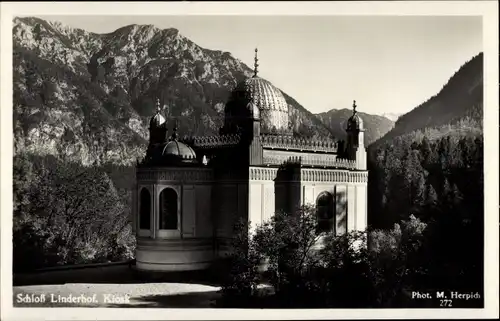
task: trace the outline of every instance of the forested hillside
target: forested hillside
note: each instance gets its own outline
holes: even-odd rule
[[[426,101],[409,112],[399,117],[395,124],[394,128],[385,135],[374,144],[376,146],[385,142],[389,142],[396,137],[407,134],[416,135],[420,140],[425,134],[430,140],[451,134],[452,135],[463,135],[472,132],[473,136],[482,133],[483,85],[483,54],[480,53],[464,64],[460,68],[449,80],[437,94]]]
[[[483,156],[484,151],[482,126],[483,122],[482,67],[482,53],[464,65],[450,80],[439,93],[407,114],[400,117],[391,131],[369,147],[369,222],[372,227],[386,229],[413,215],[429,224],[426,235],[426,254],[428,262],[421,265],[426,267],[426,275],[433,275],[429,285],[446,289],[458,288],[479,291],[482,287],[484,234],[483,229],[484,211]]]

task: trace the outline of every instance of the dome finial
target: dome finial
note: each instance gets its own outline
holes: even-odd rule
[[[164,125],[166,121],[162,114],[161,113],[160,101],[158,97],[156,103],[156,112],[152,117],[150,121],[150,128],[154,128],[160,126],[164,126]]]
[[[354,115],[357,111],[356,110],[357,105],[356,104],[356,100],[354,100],[353,103],[353,113]]]
[[[258,50],[259,49],[255,48],[254,69],[254,76],[252,77],[257,77],[258,69],[258,58],[257,56]]]
[[[157,98],[156,105],[156,109],[157,113],[160,113],[161,109],[160,104],[160,100],[161,99]]]

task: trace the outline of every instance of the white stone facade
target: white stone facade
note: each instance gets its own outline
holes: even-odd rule
[[[334,228],[338,235],[353,230],[364,230],[367,225],[367,188],[368,172],[336,169],[300,168],[300,179],[296,183],[297,193],[293,200],[280,200],[276,182],[278,168],[250,166],[248,170],[248,181],[230,179],[215,181],[211,168],[193,168],[173,167],[138,170],[133,223],[137,238],[136,261],[138,270],[159,271],[180,271],[205,269],[226,251],[225,246],[217,246],[217,242],[232,237],[234,224],[238,218],[246,219],[254,226],[271,218],[276,211],[278,202],[294,202],[298,205],[315,205],[320,194],[327,192],[333,195]],[[168,190],[173,191],[171,202],[175,202],[175,225],[165,228],[161,226],[162,208],[161,193]],[[141,225],[141,219],[148,217],[150,224]],[[144,189],[150,194],[149,199],[140,195]],[[141,216],[141,209],[149,211],[148,215]],[[148,200],[148,207],[140,203]],[[213,202],[218,202],[218,207],[213,207]]]
[[[228,250],[228,241],[234,233],[234,224],[239,220],[250,223],[254,226],[268,220],[278,211],[293,212],[302,205],[316,205],[318,228],[332,230],[337,234],[366,229],[367,223],[367,190],[368,174],[366,166],[366,150],[363,144],[363,122],[353,104],[353,114],[347,122],[347,142],[326,138],[321,139],[294,137],[288,118],[288,104],[281,91],[265,80],[257,77],[257,62],[253,76],[237,85],[224,109],[225,121],[218,135],[178,139],[176,124],[167,139],[167,122],[160,114],[160,108],[150,122],[150,139],[145,158],[137,166],[136,185],[134,193],[133,227],[137,237],[136,262],[137,269],[145,271],[182,271],[206,269]]]

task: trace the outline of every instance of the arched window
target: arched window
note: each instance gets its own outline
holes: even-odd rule
[[[144,230],[148,230],[150,229],[151,213],[151,197],[150,193],[147,188],[142,188],[141,192],[140,193],[140,205],[139,224],[139,228]]]
[[[159,230],[176,230],[178,227],[178,213],[177,195],[176,191],[171,188],[166,188],[160,193],[159,202]]]
[[[333,230],[334,226],[334,202],[332,194],[328,192],[322,192],[318,197],[316,201],[316,207],[318,222],[318,232],[329,232]]]

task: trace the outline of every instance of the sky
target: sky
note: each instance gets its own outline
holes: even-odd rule
[[[356,100],[359,111],[374,114],[392,113],[401,114],[406,113],[437,93],[454,73],[466,62],[483,50],[482,27],[482,18],[478,16],[166,16],[73,16],[39,16],[43,19],[57,21],[72,27],[98,33],[107,33],[129,24],[152,24],[159,28],[176,28],[183,35],[204,48],[231,52],[235,56],[253,69],[254,48],[259,50],[259,76],[268,80],[295,99],[313,114],[334,109],[352,108],[352,101]]]

